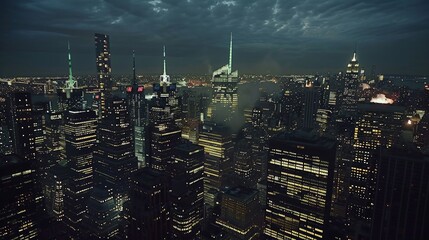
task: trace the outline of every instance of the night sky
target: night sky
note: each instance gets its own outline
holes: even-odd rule
[[[72,49],[74,71],[75,75],[95,73],[94,32],[109,33],[111,40],[112,66],[113,74],[131,74],[131,55],[134,48],[137,55],[137,74],[162,73],[162,44],[167,47],[168,70],[169,74],[190,73],[206,74],[227,63],[230,31],[234,36],[234,69],[238,68],[240,73],[324,73],[344,70],[356,46],[360,63],[369,71],[372,65],[376,65],[376,71],[384,73],[429,74],[429,0],[403,0],[293,0],[155,0],[150,1],[122,0],[2,0],[0,4],[0,76],[67,75],[67,43],[69,39]]]

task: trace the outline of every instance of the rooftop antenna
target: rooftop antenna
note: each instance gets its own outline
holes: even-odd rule
[[[233,42],[232,33],[231,31],[230,42],[230,46],[229,59],[228,70],[228,74],[231,74],[232,70],[232,54]]]
[[[163,47],[163,75],[160,76],[160,81],[161,83],[164,82],[168,84],[169,86],[170,82],[170,76],[167,75],[166,66],[166,57],[165,44]]]
[[[72,62],[71,57],[70,44],[68,41],[68,58],[69,72],[69,76],[68,80],[67,80],[65,85],[65,89],[74,89],[78,87],[77,82],[73,77],[72,72]]]
[[[135,52],[133,49],[133,84],[135,85],[137,81],[136,75],[135,60]]]

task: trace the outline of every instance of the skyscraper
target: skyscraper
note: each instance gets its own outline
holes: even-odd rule
[[[354,114],[356,110],[356,106],[358,98],[357,93],[359,81],[359,63],[357,60],[356,52],[354,52],[351,60],[347,66],[346,73],[344,76],[344,89],[342,103],[342,112],[346,115],[352,115]]]
[[[265,215],[265,225],[264,234],[271,239],[328,239],[327,231],[331,202],[336,146],[336,141],[318,136],[310,132],[298,131],[289,134],[283,133],[271,139],[269,144],[270,148],[270,155],[268,165],[267,198],[267,205]]]
[[[349,194],[347,210],[348,216],[354,227],[355,232],[351,234],[357,237],[364,237],[368,238],[370,233],[369,226],[373,215],[375,184],[375,178],[377,170],[377,158],[375,154],[382,148],[390,148],[399,137],[401,132],[404,111],[403,107],[387,104],[371,104],[360,104],[356,107],[359,118],[356,124],[354,131],[353,139],[352,160],[350,164],[350,179]]]
[[[128,199],[128,190],[131,182],[130,175],[137,170],[137,160],[134,154],[134,148],[131,122],[126,99],[114,96],[107,99],[106,110],[105,115],[99,124],[97,134],[98,143],[94,155],[94,180],[96,188],[105,188],[106,185],[110,186],[114,198],[115,206],[115,210],[121,212],[124,204]]]
[[[220,216],[215,223],[222,227],[230,239],[245,240],[253,240],[260,239],[261,223],[261,210],[258,199],[258,191],[250,188],[234,187],[222,194],[221,207],[221,212]]]
[[[389,239],[409,239],[422,240],[427,239],[429,232],[428,226],[429,222],[429,183],[426,178],[429,174],[429,156],[422,153],[412,146],[402,147],[395,146],[389,150],[382,150],[380,156],[378,165],[377,180],[374,209],[374,218],[372,222],[372,239],[376,240]]]
[[[146,107],[145,103],[144,86],[138,85],[137,80],[135,62],[135,54],[133,50],[133,81],[131,86],[127,86],[126,90],[127,94],[127,100],[129,108],[133,129],[133,133],[135,148],[135,154],[137,158],[139,163],[139,167],[145,167],[145,146],[144,148],[145,140],[145,128],[147,121],[147,117],[145,113]]]
[[[304,88],[303,114],[303,128],[312,129],[316,128],[316,120],[317,110],[319,109],[320,105],[320,97],[321,93],[320,91],[320,87],[310,80],[307,80],[306,84]]]
[[[169,168],[169,170],[171,177],[171,200],[172,237],[175,239],[197,239],[201,238],[201,231],[204,208],[204,200],[203,196],[204,192],[203,182],[204,164],[204,149],[197,145],[187,142],[174,148],[173,155],[173,161]]]
[[[257,165],[256,164],[255,157],[252,153],[252,147],[247,141],[247,139],[243,139],[236,143],[234,150],[234,172],[237,179],[236,180],[237,185],[252,188],[256,188],[256,184],[258,179],[256,173],[256,169]]]
[[[28,92],[17,92],[9,94],[7,101],[7,114],[8,118],[7,120],[11,138],[12,140],[12,148],[14,153],[22,157],[27,160],[35,160],[36,155],[35,150],[34,124],[32,112],[31,94]]]
[[[238,70],[233,72],[232,63],[232,52],[233,48],[232,41],[232,32],[231,34],[229,56],[229,63],[218,69],[213,72],[212,81],[212,88],[213,92],[211,105],[209,107],[207,114],[209,118],[215,116],[217,110],[222,111],[236,112],[238,109],[238,94],[237,92],[239,79],[238,78]]]
[[[1,156],[0,169],[0,238],[5,239],[40,239],[40,224],[43,217],[43,198],[36,181],[37,177],[33,162],[16,155],[10,155],[6,156]]]
[[[72,70],[72,61],[71,56],[70,45],[68,42],[68,60],[69,76],[65,83],[64,87],[57,90],[59,109],[61,111],[66,111],[70,109],[82,109],[83,105],[83,93],[84,95],[83,89],[78,88],[78,84],[77,80],[73,77]]]
[[[200,134],[199,145],[204,147],[205,156],[204,169],[204,200],[207,207],[213,207],[215,204],[215,199],[224,182],[226,174],[232,171],[232,155],[233,145],[231,135],[228,128],[224,126],[209,122],[204,125],[201,133]]]
[[[66,143],[65,148],[70,179],[64,193],[64,222],[68,227],[71,236],[78,237],[81,235],[83,226],[82,222],[87,211],[87,206],[86,201],[88,200],[90,192],[92,188],[93,178],[93,152],[96,141],[96,133],[97,121],[95,112],[90,110],[81,110],[71,111],[65,112],[65,125],[64,130]]]
[[[125,205],[124,215],[126,220],[125,233],[128,239],[157,240],[164,240],[169,239],[170,231],[170,214],[168,204],[168,176],[164,173],[147,167],[138,170],[133,174],[130,195],[130,199]]]
[[[170,82],[170,77],[166,72],[165,49],[164,47],[164,71],[160,78],[160,82],[153,85],[154,96],[150,104],[149,121],[146,133],[146,156],[148,156],[148,163],[150,167],[159,170],[164,171],[172,160],[172,149],[180,143],[181,131],[178,127],[176,121],[178,117],[178,100],[176,94],[176,84]]]
[[[100,92],[99,103],[99,111],[98,115],[101,116],[105,108],[105,103],[106,99],[110,92],[112,87],[111,70],[111,63],[110,44],[109,35],[102,34],[98,33],[95,33],[95,39],[96,61],[97,77],[98,83],[98,87]]]

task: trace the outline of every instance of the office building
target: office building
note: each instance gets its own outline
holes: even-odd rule
[[[80,237],[82,230],[82,221],[87,211],[87,201],[92,188],[93,178],[93,153],[96,142],[96,133],[97,121],[95,112],[90,110],[81,110],[71,111],[65,112],[65,122],[64,131],[66,144],[65,147],[67,166],[69,173],[69,181],[64,193],[64,222],[67,226],[72,237]]]
[[[133,51],[133,80],[132,85],[126,87],[127,99],[133,129],[133,133],[135,148],[135,155],[138,159],[139,167],[143,167],[146,165],[145,162],[145,128],[147,123],[146,106],[144,91],[144,86],[138,84],[137,80],[135,62],[135,54]]]
[[[22,157],[27,160],[35,160],[36,155],[35,148],[34,125],[32,110],[31,95],[29,92],[16,92],[10,94],[7,99],[7,119],[10,135],[12,142],[12,149],[14,153]]]
[[[232,171],[233,144],[231,135],[229,129],[222,125],[208,122],[204,125],[201,133],[200,134],[199,145],[204,147],[205,156],[204,169],[204,200],[208,208],[215,206],[215,199],[218,193],[224,184],[225,176]]]
[[[109,35],[99,33],[95,33],[95,39],[96,61],[97,77],[99,93],[98,106],[99,116],[102,116],[103,111],[105,110],[105,106],[106,100],[113,86],[111,76],[111,63],[110,42]]]
[[[126,99],[114,96],[107,99],[105,115],[101,120],[98,126],[97,133],[98,144],[94,152],[94,188],[100,188],[107,189],[113,193],[115,205],[115,210],[121,212],[123,208],[123,204],[128,200],[128,190],[131,182],[130,175],[137,170],[137,160],[134,154],[134,147],[131,121]],[[105,188],[108,184],[112,189]]]
[[[132,183],[130,193],[130,199],[125,205],[124,215],[125,217],[125,234],[128,239],[157,240],[163,240],[170,239],[170,214],[168,204],[168,176],[164,173],[151,168],[146,167],[138,170],[132,177]]]
[[[321,92],[320,87],[317,82],[313,82],[312,80],[307,80],[307,81],[304,88],[303,111],[303,118],[302,127],[308,129],[314,129],[316,126],[316,120],[317,112],[320,106],[320,102]]]
[[[37,177],[34,167],[34,163],[24,158],[17,155],[2,155],[0,165],[0,239],[39,239],[41,231],[41,223],[44,214],[43,207],[43,198],[36,181]]]
[[[221,212],[220,216],[215,222],[226,232],[229,239],[240,240],[253,240],[260,239],[262,217],[258,197],[258,191],[254,189],[241,187],[233,187],[222,194],[221,207]]]
[[[172,160],[172,149],[180,143],[181,131],[177,124],[179,113],[178,100],[176,94],[176,84],[170,82],[170,77],[166,72],[165,49],[164,47],[164,71],[160,78],[160,82],[153,85],[154,96],[150,104],[149,117],[149,122],[146,133],[146,155],[148,159],[148,166],[154,169],[165,171]]]
[[[350,175],[349,196],[347,206],[347,215],[354,227],[355,232],[350,234],[357,237],[368,237],[370,233],[370,225],[373,213],[375,185],[375,175],[377,171],[377,157],[375,156],[380,150],[380,148],[388,148],[392,146],[396,140],[398,140],[401,132],[404,113],[404,107],[388,104],[360,104],[356,107],[359,118],[355,126],[353,137],[352,160],[350,164]]]
[[[352,116],[355,114],[358,97],[357,93],[358,89],[359,81],[359,63],[357,59],[356,52],[354,52],[351,61],[348,63],[345,75],[344,76],[344,90],[342,98],[342,102],[341,107],[342,111],[345,115]]]
[[[204,162],[204,149],[197,145],[187,142],[174,148],[173,153],[173,161],[169,169],[171,177],[171,196],[170,200],[171,204],[172,238],[177,239],[200,239],[204,209],[204,188],[203,184]]]
[[[267,238],[272,239],[329,239],[327,232],[329,221],[329,214],[331,206],[331,201],[336,150],[336,141],[319,136],[313,133],[305,131],[296,131],[290,134],[284,133],[280,134],[270,140],[269,147],[269,154],[267,186],[267,205],[265,213],[265,226],[264,233]]]
[[[238,111],[238,84],[239,80],[238,75],[238,70],[233,71],[232,64],[232,32],[231,34],[229,54],[229,63],[218,69],[213,72],[212,81],[212,90],[213,90],[211,103],[208,109],[207,116],[210,118],[215,117],[217,109],[220,111],[228,111],[231,113]]]

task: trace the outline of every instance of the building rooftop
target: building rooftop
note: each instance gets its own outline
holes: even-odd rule
[[[250,188],[242,187],[234,187],[232,188],[227,190],[225,193],[228,197],[231,197],[236,199],[240,201],[246,201],[251,200],[254,196],[258,194],[258,191],[254,189]]]

